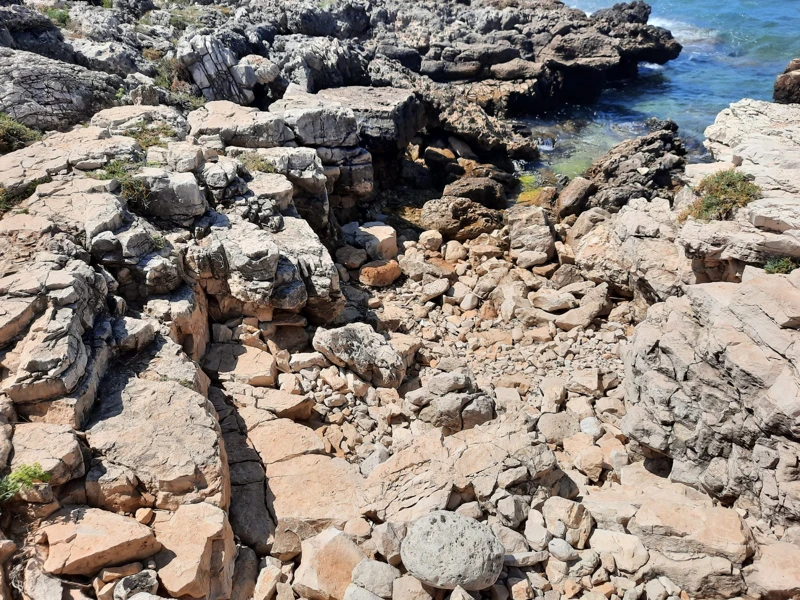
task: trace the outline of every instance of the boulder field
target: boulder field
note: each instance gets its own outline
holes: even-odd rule
[[[0,598],[34,600],[572,600],[787,599],[800,595],[800,376],[797,371],[800,318],[800,190],[797,181],[799,104],[791,104],[792,64],[775,87],[782,104],[742,99],[722,112],[706,133],[712,163],[691,164],[674,122],[654,122],[648,135],[619,144],[574,180],[553,182],[519,203],[512,160],[536,155],[536,144],[505,117],[594,96],[607,80],[634,75],[638,61],[667,62],[681,50],[666,30],[647,25],[649,6],[637,1],[587,15],[550,0],[519,3],[281,2],[205,6],[120,0],[107,7],[67,2],[40,12],[23,3],[0,5],[0,112],[39,131],[0,148],[0,468]],[[761,192],[723,221],[691,216],[707,175],[729,171],[746,176]]]

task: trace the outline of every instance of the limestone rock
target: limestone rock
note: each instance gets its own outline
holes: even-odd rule
[[[114,75],[89,70],[80,66],[47,58],[38,54],[7,48],[0,48],[0,86],[4,90],[0,96],[0,111],[29,126],[44,129],[56,129],[88,120],[94,112],[110,105],[114,102],[116,91],[122,84],[122,79]],[[44,74],[54,87],[44,87],[36,84]],[[56,87],[61,92],[55,93]]]
[[[500,212],[486,208],[466,198],[445,197],[427,202],[423,207],[421,218],[427,228],[439,231],[445,238],[463,242],[477,237],[483,233],[488,233],[498,228],[503,219]]]
[[[229,500],[229,476],[214,409],[203,396],[174,382],[157,382],[127,377],[123,374],[105,383],[86,429],[88,443],[107,467],[120,467],[134,476],[134,485],[128,492],[139,505],[175,510],[182,504],[205,500],[226,508]],[[139,498],[138,485],[147,491],[152,499]]]
[[[202,107],[190,113],[187,118],[191,134],[195,136],[208,135],[218,135],[226,145],[239,146],[249,148],[272,148],[292,139],[292,134],[281,117],[268,112],[262,112],[255,108],[246,108],[224,100],[218,100],[206,104]]]
[[[55,575],[93,575],[104,567],[130,563],[149,557],[158,552],[161,546],[150,529],[131,518],[93,508],[81,507],[68,507],[52,516],[49,524],[45,525],[41,531],[48,546],[48,557],[44,564],[44,570]]]
[[[41,423],[20,423],[15,426],[13,439],[14,449],[14,455],[10,465],[12,470],[22,465],[40,464],[45,472],[51,475],[49,483],[54,486],[61,485],[85,474],[85,470],[83,458],[78,440],[70,426]]]
[[[436,511],[412,523],[402,544],[401,554],[403,563],[409,573],[424,583],[440,589],[454,589],[457,585],[468,590],[480,590],[490,586],[496,581],[502,568],[504,552],[503,546],[491,530],[486,526],[466,517],[444,511]]]
[[[182,505],[173,513],[157,512],[153,527],[162,549],[155,557],[159,578],[164,588],[173,596],[207,597],[221,599],[229,597],[231,591],[236,550],[232,530],[228,522],[227,516],[223,510],[202,501],[198,504]]]
[[[315,349],[325,355],[332,363],[344,367],[349,367],[361,377],[379,387],[398,387],[405,376],[405,364],[395,349],[379,334],[366,324],[352,324],[336,329],[318,328],[312,343]]]
[[[360,548],[344,532],[331,528],[325,530],[316,536],[302,542],[302,558],[293,583],[294,590],[303,597],[313,600],[344,600],[345,592],[351,581],[351,574],[354,568],[366,558]]]

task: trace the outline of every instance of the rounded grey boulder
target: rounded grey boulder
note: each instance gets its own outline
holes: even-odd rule
[[[401,559],[407,570],[415,577],[427,585],[442,589],[453,589],[459,586],[469,591],[482,590],[495,584],[503,566],[504,547],[489,527],[472,519],[448,511],[437,511],[420,518],[411,525],[401,547]]]

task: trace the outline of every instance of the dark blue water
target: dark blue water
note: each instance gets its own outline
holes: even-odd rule
[[[680,57],[664,66],[641,65],[639,80],[620,83],[605,91],[599,102],[591,107],[572,107],[532,122],[534,131],[551,132],[560,135],[556,150],[543,161],[557,172],[572,175],[582,172],[592,160],[620,141],[644,133],[643,121],[649,117],[670,118],[679,124],[683,136],[697,158],[701,159],[703,131],[724,107],[745,97],[770,100],[775,78],[792,58],[800,56],[800,0],[648,0],[652,8],[651,23],[669,29],[684,47]],[[588,12],[610,6],[614,0],[566,0],[567,4]]]

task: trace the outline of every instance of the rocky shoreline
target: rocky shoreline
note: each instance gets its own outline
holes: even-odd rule
[[[585,15],[554,0],[501,3],[309,2],[155,6],[146,1],[119,0],[109,5],[0,5],[0,111],[8,117],[0,174],[0,459],[6,475],[0,482],[0,598],[134,600],[167,598],[221,600],[587,600],[790,599],[800,594],[800,433],[797,425],[800,270],[776,274],[775,261],[800,261],[797,122],[793,63],[776,82],[776,104],[743,99],[721,113],[705,135],[715,164],[689,164],[674,122],[657,122],[648,135],[618,145],[572,181],[536,190],[524,203],[510,203],[518,188],[512,160],[536,156],[536,144],[507,117],[594,97],[607,80],[634,76],[639,61],[666,63],[681,51],[668,31],[648,25],[649,7],[640,1]],[[693,217],[710,175],[723,173],[754,184],[760,193],[724,220]]]

